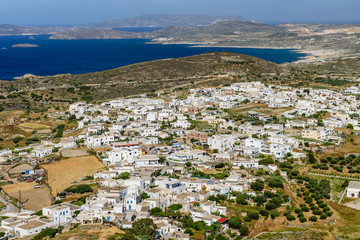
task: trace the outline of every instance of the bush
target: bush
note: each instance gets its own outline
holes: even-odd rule
[[[245,216],[244,219],[244,221],[249,222],[252,220],[249,216]]]
[[[184,232],[185,234],[189,234],[191,236],[195,234],[190,230],[192,229],[187,228]]]
[[[94,190],[88,185],[82,184],[84,185],[73,186],[75,187],[70,187],[66,189],[65,188],[65,192],[78,193],[80,194],[88,192],[92,192]]]
[[[261,215],[265,217],[268,217],[269,216],[269,212],[266,210],[262,209],[259,211],[260,215]]]
[[[294,216],[289,213],[289,214],[286,215],[286,217],[288,221],[292,221],[296,219],[295,216]]]
[[[157,226],[154,224],[152,219],[148,218],[145,218],[137,220],[132,224],[134,232],[139,236],[146,236],[149,237],[145,239],[153,239],[155,238]]]
[[[284,187],[284,186],[281,180],[277,179],[270,179],[268,183],[268,186],[274,188],[279,188],[283,189]]]
[[[301,209],[303,212],[308,212],[311,210],[306,206],[302,206]]]
[[[33,238],[31,239],[36,240],[40,240],[47,237],[54,238],[56,234],[62,231],[63,227],[59,227],[57,228],[48,228],[44,229],[38,234]]]
[[[125,180],[130,178],[130,173],[128,172],[122,172],[117,178]]]
[[[278,211],[274,210],[270,212],[270,215],[272,219],[276,219],[275,218],[280,216],[280,213]]]
[[[18,143],[24,138],[22,137],[18,137],[20,136],[16,137],[13,139],[13,143],[17,144]]]
[[[259,218],[259,213],[255,212],[249,212],[248,214],[247,212],[247,216],[251,218],[251,219],[258,220]]]
[[[181,209],[182,209],[183,206],[180,204],[172,204],[174,205],[170,205],[169,208],[170,210],[177,211]]]
[[[326,219],[327,217],[327,215],[323,213],[322,215],[321,213],[320,219]]]
[[[316,209],[312,211],[314,215],[321,215],[322,213],[322,211],[318,209]]]
[[[249,230],[248,229],[245,225],[241,225],[239,229],[239,230],[241,236],[245,236],[249,234]]]
[[[300,217],[299,220],[301,223],[306,222],[308,220],[304,217]]]
[[[324,213],[328,216],[332,216],[332,212],[330,211],[328,211]]]
[[[261,180],[257,179],[256,181],[250,184],[250,187],[255,191],[262,191],[264,187],[264,182]]]
[[[231,216],[228,221],[229,227],[233,229],[240,229],[242,222],[241,223],[241,218],[236,216]]]
[[[155,216],[159,215],[162,211],[161,208],[157,207],[153,208],[150,210],[150,212],[151,214]]]
[[[317,221],[317,217],[315,216],[311,216],[309,219],[309,221],[316,222]]]
[[[248,204],[247,200],[246,200],[244,195],[240,193],[241,194],[237,194],[236,197],[236,202],[237,204],[246,205]]]

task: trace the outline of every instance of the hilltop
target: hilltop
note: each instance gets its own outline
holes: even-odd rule
[[[261,81],[267,84],[280,84],[295,87],[308,87],[336,89],[350,84],[358,79],[357,69],[360,63],[358,58],[312,64],[284,64],[280,65],[251,56],[226,52],[209,52],[209,53],[181,58],[158,60],[134,64],[105,71],[77,75],[65,74],[50,76],[40,76],[28,75],[15,81],[0,81],[0,110],[36,109],[36,111],[42,111],[47,108],[75,101],[100,102],[119,97],[126,97],[143,94],[154,96],[156,91],[162,90],[166,92],[185,90],[190,87],[205,86],[217,86],[242,81]]]
[[[67,74],[51,76],[30,76],[14,81],[1,81],[0,95],[3,95],[0,104],[7,109],[29,108],[30,105],[36,105],[49,104],[53,102],[68,102],[80,100],[91,101],[101,101],[119,97],[124,97],[132,95],[151,93],[160,89],[179,88],[191,85],[202,84],[206,83],[210,84],[221,85],[220,84],[250,77],[256,78],[264,75],[272,75],[274,76],[287,74],[287,70],[279,65],[262,59],[246,55],[225,52],[221,53],[214,52],[199,55],[175,59],[168,59],[139,63],[106,71],[76,75]]]

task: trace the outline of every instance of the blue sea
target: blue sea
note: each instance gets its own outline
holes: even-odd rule
[[[44,76],[49,75],[69,73],[74,74],[79,74],[106,70],[131,64],[136,63],[153,60],[169,58],[175,58],[201,54],[212,51],[216,51],[220,52],[225,51],[250,55],[268,60],[276,63],[293,62],[306,55],[292,50],[264,49],[238,48],[194,47],[190,45],[171,45],[149,44],[149,40],[145,39],[98,40],[50,40],[48,35],[42,35],[33,37],[36,38],[32,40],[27,36],[6,36],[0,37],[0,79],[5,80],[9,80],[27,74],[42,75]],[[11,46],[15,44],[24,44],[22,43],[36,44],[40,47],[32,48],[12,48]]]

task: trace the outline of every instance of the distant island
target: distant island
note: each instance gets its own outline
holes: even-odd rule
[[[108,29],[79,29],[81,30],[76,30],[70,31],[54,34],[50,36],[50,39],[75,40],[84,39],[130,39],[139,38],[143,35],[136,33],[128,32],[116,30]]]
[[[11,46],[13,47],[11,48],[30,48],[39,47],[39,45],[33,44],[15,44]]]

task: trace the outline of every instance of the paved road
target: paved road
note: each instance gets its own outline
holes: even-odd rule
[[[0,213],[0,217],[1,216],[5,215],[9,213],[19,213],[19,209],[17,207],[12,204],[8,202],[0,195],[0,201],[6,205],[6,209],[1,211]]]

